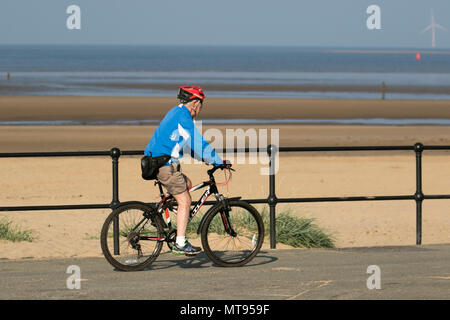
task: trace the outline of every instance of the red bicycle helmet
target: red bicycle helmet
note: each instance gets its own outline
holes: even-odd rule
[[[204,98],[205,100],[205,95],[203,91],[200,87],[196,86],[180,86],[178,89],[178,93],[177,97],[180,101],[184,102],[188,102],[192,100],[197,99],[203,102]]]

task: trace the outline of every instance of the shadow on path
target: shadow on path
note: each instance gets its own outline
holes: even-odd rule
[[[164,252],[166,253],[161,253],[156,261],[142,271],[160,270],[174,268],[184,268],[188,269],[193,268],[208,268],[212,267],[219,268],[226,268],[213,263],[204,252],[201,253],[193,257],[181,256],[175,256],[169,252]],[[278,258],[270,254],[266,251],[260,251],[256,257],[251,261],[247,264],[237,268],[244,268],[267,264],[272,263],[278,260]],[[121,270],[114,269],[115,271],[122,272]]]

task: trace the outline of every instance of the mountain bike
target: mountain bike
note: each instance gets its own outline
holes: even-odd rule
[[[157,179],[154,184],[159,186],[161,200],[156,204],[148,204],[137,201],[124,202],[117,205],[106,219],[101,231],[101,246],[104,256],[110,264],[120,270],[127,271],[137,271],[142,270],[154,262],[160,253],[165,241],[170,250],[176,241],[176,231],[170,219],[170,213],[176,214],[177,206],[175,198],[170,193],[164,193],[161,183]],[[261,216],[255,207],[244,201],[240,197],[226,198],[218,191],[214,176],[215,170],[234,170],[222,164],[206,171],[210,179],[189,189],[189,193],[206,187],[206,190],[190,211],[188,225],[212,193],[217,201],[203,215],[195,233],[200,234],[202,246],[205,253],[215,264],[225,267],[236,267],[245,265],[257,255],[264,241],[264,225]]]

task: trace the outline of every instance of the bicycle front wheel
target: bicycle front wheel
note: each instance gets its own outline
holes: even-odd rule
[[[101,233],[101,247],[104,255],[108,262],[119,270],[126,271],[138,271],[143,269],[151,264],[156,259],[160,252],[163,244],[163,228],[159,219],[153,213],[151,208],[143,204],[130,204],[119,207],[112,211],[105,221]]]
[[[264,240],[264,225],[261,216],[255,208],[246,202],[242,201],[229,201],[230,212],[226,212],[222,206],[218,206],[207,216],[201,231],[202,245],[205,252],[212,261],[220,266],[229,267],[235,267],[244,265],[252,260],[260,250]]]

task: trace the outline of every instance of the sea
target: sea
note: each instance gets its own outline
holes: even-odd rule
[[[231,97],[367,99],[450,100],[450,51],[434,49],[386,48],[289,47],[201,46],[147,46],[117,45],[0,45],[0,96],[122,96],[175,97],[178,85],[194,84],[205,88],[208,97]]]
[[[213,97],[263,97],[286,98],[338,98],[377,99],[382,97],[382,84],[385,83],[385,99],[399,99],[450,100],[450,52],[444,50],[412,49],[374,49],[310,47],[227,47],[190,46],[60,45],[0,45],[0,95],[127,96],[173,96],[177,86],[184,84],[194,84],[208,88],[207,95]]]

